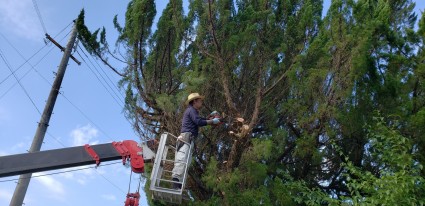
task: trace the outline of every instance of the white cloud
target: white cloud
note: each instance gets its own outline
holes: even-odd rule
[[[20,142],[16,144],[11,147],[11,149],[12,151],[19,150],[22,148],[23,148],[27,145],[23,142]],[[29,147],[28,148],[29,150]]]
[[[62,183],[50,176],[43,176],[35,178],[38,181],[50,191],[50,193],[57,195],[63,195],[65,194],[65,190],[62,184]],[[38,173],[34,173],[34,176],[43,175],[47,174],[45,173],[42,172]]]
[[[9,190],[0,189],[0,199],[8,201],[10,201],[12,197],[12,192],[8,191]]]
[[[109,194],[105,194],[101,195],[101,197],[107,200],[114,201],[117,199],[115,195]]]
[[[43,33],[41,25],[37,17],[37,15],[31,1],[2,0],[0,6],[0,25],[5,31],[5,28],[15,34],[22,37],[33,40],[41,40],[43,37]]]
[[[27,141],[22,141],[17,143],[10,146],[8,146],[0,148],[0,156],[5,156],[15,154],[20,154],[27,153],[27,150],[30,148],[31,142],[30,140],[25,140]],[[24,139],[28,139],[26,136]]]
[[[96,144],[100,141],[93,140],[98,136],[98,130],[90,125],[90,124],[87,125],[82,127],[78,127],[72,131],[71,132],[70,136],[72,137],[74,146],[79,146],[87,144]]]

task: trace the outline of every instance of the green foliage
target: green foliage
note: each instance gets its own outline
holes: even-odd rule
[[[156,14],[156,9],[155,4],[153,0],[134,0],[129,2],[127,9],[126,16],[125,14],[126,20],[125,26],[122,32],[122,38],[126,39],[130,45],[135,43],[141,41],[143,42],[147,40],[151,32],[151,28],[153,23],[153,20]],[[120,30],[116,23],[115,26]]]
[[[221,126],[204,129],[196,140],[192,176],[189,180],[189,187],[196,201],[185,203],[192,205],[424,205],[424,172],[422,167],[425,163],[425,65],[425,16],[420,17],[418,31],[414,31],[418,16],[413,12],[414,4],[411,0],[333,0],[327,13],[322,17],[323,0],[220,0],[216,1],[192,0],[187,8],[183,8],[183,0],[170,0],[157,22],[156,30],[152,31],[156,8],[154,0],[131,0],[128,5],[123,26],[119,25],[117,16],[112,20],[119,35],[116,44],[125,51],[123,57],[127,65],[121,73],[123,78],[120,84],[126,91],[125,108],[141,138],[157,137],[164,131],[175,133],[180,132],[181,117],[185,108],[183,103],[189,93],[198,92],[206,96],[204,107],[200,112],[203,117],[214,109],[224,113],[227,118],[241,117],[246,121]],[[108,57],[117,53],[110,52],[104,28],[90,32],[84,24],[84,10],[77,21],[80,39],[86,49],[107,64]],[[246,134],[239,133],[242,124],[251,127]],[[152,205],[160,205],[165,203],[148,202]]]
[[[218,174],[217,162],[213,157],[209,162],[208,166],[207,167],[203,177],[202,177],[204,182],[207,187],[212,189],[216,188],[217,185],[217,180],[215,176],[217,174]],[[216,189],[214,190],[217,191]]]
[[[167,112],[172,112],[176,110],[178,105],[177,102],[178,101],[174,101],[174,97],[166,94],[159,94],[156,98],[155,100],[160,108],[164,111]]]
[[[106,32],[104,27],[102,30],[100,36],[100,40],[98,40],[98,36],[100,29],[97,29],[95,32],[91,33],[85,25],[84,21],[85,13],[84,9],[82,9],[78,17],[76,22],[78,33],[78,37],[81,41],[86,49],[90,54],[94,55],[97,53],[101,53],[105,49],[100,45],[105,45],[106,43]]]
[[[276,201],[274,205],[312,205],[310,206],[317,205],[344,205],[344,202],[339,203],[338,201],[333,199],[329,197],[329,195],[323,192],[316,188],[311,189],[307,186],[305,182],[301,181],[295,181],[290,177],[286,175],[287,180],[283,180],[279,178],[275,178],[271,185],[272,191],[272,196],[276,198]]]
[[[345,166],[347,170],[347,185],[352,196],[350,199],[355,205],[425,205],[425,199],[423,195],[425,193],[425,178],[419,174],[423,171],[423,167],[419,162],[415,161],[411,152],[412,148],[411,142],[405,137],[400,135],[398,131],[385,125],[383,118],[376,118],[374,126],[368,129],[368,136],[370,141],[369,148],[370,155],[373,156],[380,168],[379,173],[375,175],[368,171],[365,171],[349,162]]]
[[[207,83],[205,77],[203,77],[202,73],[196,70],[188,70],[190,71],[186,71],[182,77],[182,82],[183,86],[188,93],[197,92],[202,85]],[[187,93],[186,97],[188,95]]]
[[[253,146],[252,147],[252,152],[254,156],[254,158],[252,159],[260,161],[261,160],[265,160],[265,161],[269,160],[272,155],[272,151],[273,143],[271,140],[265,139],[256,139],[252,141]]]

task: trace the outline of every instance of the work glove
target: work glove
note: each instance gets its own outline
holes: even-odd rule
[[[217,124],[220,123],[220,118],[215,118],[212,120],[213,124]]]

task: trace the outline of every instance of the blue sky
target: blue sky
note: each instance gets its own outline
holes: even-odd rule
[[[80,67],[70,60],[61,89],[64,96],[60,95],[57,101],[48,131],[50,135],[46,135],[42,150],[53,149],[91,143],[102,143],[129,139],[138,140],[129,123],[123,116],[121,100],[116,101],[98,80],[94,73],[98,76],[102,74],[109,84],[108,88],[111,93],[110,86],[120,98],[124,92],[116,90],[115,86],[120,78],[99,62],[99,67],[93,58],[89,58],[95,66],[89,63],[90,69],[84,62]],[[33,178],[30,184],[25,201],[26,205],[35,206],[41,206],[58,204],[63,205],[122,205],[129,185],[129,169],[118,164],[97,168],[37,178]],[[40,116],[34,106],[19,85],[12,86],[17,82],[12,76],[0,85],[0,155],[23,153],[30,147]],[[39,0],[37,2],[48,33],[52,36],[56,35],[78,15],[80,10],[84,7],[86,11],[86,24],[92,29],[105,26],[107,30],[107,38],[112,46],[117,34],[113,28],[112,21],[113,15],[118,14],[119,22],[124,22],[124,15],[128,1],[109,1],[93,0],[89,1],[79,0],[70,1],[60,0],[55,1]],[[6,37],[10,43],[20,51],[24,57],[28,58],[45,45],[43,41],[44,34],[31,0],[16,1],[12,0],[3,0],[0,6],[0,33]],[[15,74],[20,78],[29,72],[21,81],[37,108],[42,111],[53,81],[55,72],[62,56],[61,52],[52,45],[48,45],[29,61],[33,65],[42,60],[33,70],[27,63]],[[0,34],[0,49],[14,70],[25,62],[14,50]],[[13,182],[0,182],[0,205],[8,205],[17,183]],[[0,60],[0,82],[11,73],[5,64]],[[56,38],[64,46],[68,39],[65,35],[70,31],[70,26]],[[166,1],[157,1],[157,13],[160,14],[165,6]],[[425,6],[425,1],[417,1],[417,11],[423,10]],[[132,184],[130,192],[136,191],[136,184]],[[142,193],[142,203],[146,204],[144,195]],[[17,177],[0,178],[0,180],[12,179]],[[329,0],[325,0],[325,7],[329,4]],[[82,60],[76,53],[77,59]],[[82,54],[85,60],[89,60]],[[41,57],[47,54],[46,58]]]

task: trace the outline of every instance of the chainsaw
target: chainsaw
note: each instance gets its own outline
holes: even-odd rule
[[[208,116],[208,119],[211,120],[215,118],[219,118],[220,120],[219,124],[213,125],[213,128],[215,128],[219,125],[225,124],[224,125],[227,131],[228,130],[230,135],[234,136],[239,137],[243,136],[249,129],[249,125],[247,125],[244,119],[240,117],[235,118],[230,116],[225,116],[225,114],[221,115],[217,112],[213,112],[213,114]]]
[[[234,124],[236,122],[244,123],[244,119],[242,118],[235,118],[230,116],[226,116],[224,113],[221,115],[217,112],[213,112],[212,116],[211,114],[206,118],[209,120],[211,120],[215,118],[219,118],[220,122],[217,124],[213,126],[215,126],[224,124],[228,126]]]

